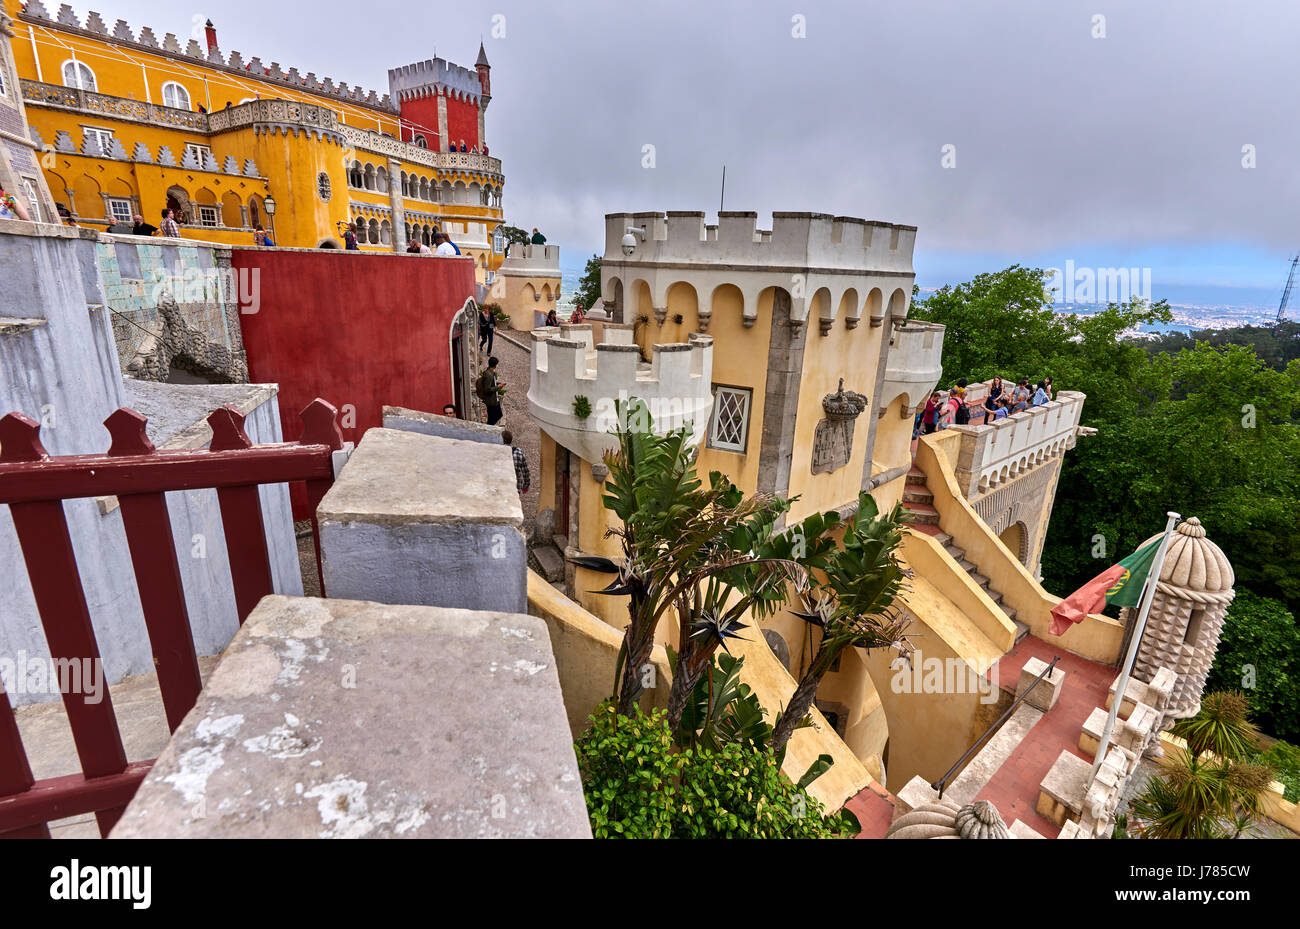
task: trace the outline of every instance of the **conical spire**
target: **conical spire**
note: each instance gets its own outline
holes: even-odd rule
[[[482,41],[481,41],[477,59],[476,62],[476,66],[490,67]]]

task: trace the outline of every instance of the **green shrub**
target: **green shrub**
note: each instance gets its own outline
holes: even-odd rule
[[[1293,616],[1280,601],[1258,596],[1247,590],[1239,590],[1229,608],[1215,660],[1206,684],[1206,691],[1227,690],[1245,690],[1253,709],[1252,717],[1263,731],[1273,736],[1294,741],[1300,739],[1300,630]]]
[[[586,420],[591,414],[592,410],[592,406],[589,398],[584,395],[575,395],[573,403],[573,411],[575,416],[581,420]]]
[[[1274,778],[1282,783],[1285,789],[1284,794],[1285,799],[1291,802],[1300,802],[1300,748],[1285,741],[1278,741],[1268,750],[1255,759],[1256,763],[1266,765],[1272,769]]]
[[[618,715],[613,704],[606,701],[591,715],[589,729],[575,744],[594,837],[601,838],[828,838],[854,833],[849,818],[825,815],[823,805],[783,775],[771,750],[744,743],[724,744],[715,749],[700,747],[676,749],[662,709],[647,715],[636,709],[632,718]]]

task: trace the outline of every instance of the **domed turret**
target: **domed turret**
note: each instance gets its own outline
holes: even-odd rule
[[[1233,597],[1234,572],[1222,550],[1209,540],[1198,518],[1192,517],[1177,525],[1170,542],[1133,672],[1138,679],[1149,683],[1160,667],[1169,667],[1177,677],[1166,714],[1166,721],[1193,716],[1198,712],[1207,675],[1214,659],[1227,608]],[[1136,616],[1136,610],[1125,609],[1123,619],[1131,625]]]

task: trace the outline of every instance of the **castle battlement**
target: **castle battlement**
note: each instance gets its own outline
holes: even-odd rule
[[[69,4],[62,4],[53,18],[40,0],[27,0],[21,16],[31,22],[58,29],[75,32],[182,61],[191,59],[208,66],[230,71],[268,83],[276,84],[370,108],[391,111],[396,109],[389,94],[380,95],[374,90],[366,90],[358,86],[350,87],[345,81],[336,85],[329,76],[318,80],[313,72],[301,75],[295,66],[283,71],[279,63],[273,62],[267,67],[258,56],[246,61],[238,51],[232,51],[227,58],[216,45],[204,48],[196,38],[190,38],[184,49],[174,33],[166,33],[160,42],[150,26],[141,27],[137,34],[126,21],[119,19],[110,31],[99,13],[90,11],[83,23]]]
[[[500,269],[500,273],[531,276],[560,276],[559,259],[560,250],[558,246],[514,243],[508,247],[507,255]]]
[[[482,92],[478,71],[453,64],[439,56],[388,70],[391,97],[399,101],[434,95],[440,93],[457,99],[479,102]]]
[[[961,488],[969,500],[991,491],[1044,463],[1058,458],[1074,446],[1080,431],[1081,414],[1086,395],[1075,391],[1061,390],[1055,400],[1015,413],[988,425],[954,425],[949,428],[962,434],[962,442],[955,470]],[[968,387],[968,397],[974,399],[987,395],[988,382]]]
[[[791,294],[791,321],[800,326],[815,313],[825,334],[837,319],[847,319],[851,329],[864,314],[878,327],[886,317],[905,319],[914,277],[912,261],[916,227],[817,213],[775,212],[771,230],[758,229],[756,212],[721,211],[716,224],[706,224],[704,212],[672,211],[606,214],[606,242],[602,265],[602,297],[607,305],[617,305],[620,291],[635,294],[641,282],[648,286],[656,316],[666,303],[668,289],[676,283],[689,283],[698,295],[700,316],[706,320],[712,313],[712,294],[723,285],[733,285],[743,296],[743,316],[747,326],[757,317],[759,294],[772,287],[782,288]],[[630,228],[636,241],[629,254],[624,251],[623,241]]]
[[[588,462],[597,463],[617,445],[610,431],[617,422],[616,404],[625,408],[631,397],[644,400],[654,420],[654,432],[661,434],[680,428],[691,429],[691,444],[697,444],[705,434],[712,409],[712,385],[713,337],[692,333],[686,343],[655,344],[651,364],[643,363],[630,326],[605,324],[603,343],[593,344],[592,324],[565,325],[537,329],[532,332],[532,368],[528,399],[531,415],[555,441]],[[574,408],[578,397],[585,397],[591,409],[588,416],[580,418]]]

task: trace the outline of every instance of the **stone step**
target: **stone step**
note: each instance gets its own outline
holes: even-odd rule
[[[964,571],[969,573],[976,571],[976,565],[965,558],[957,559],[954,554],[954,559],[958,561],[959,566]],[[959,551],[964,557],[964,552],[954,546],[953,545],[952,550]]]
[[[946,552],[956,561],[960,563],[965,560],[965,550],[950,542],[944,546]]]
[[[934,495],[922,485],[907,485],[904,490],[903,499],[904,503],[912,503],[933,504]]]
[[[968,573],[973,581],[981,588],[988,591],[989,579],[975,571],[969,571]]]
[[[911,521],[916,524],[930,525],[937,526],[939,522],[939,512],[932,506],[920,503],[906,504],[905,509],[911,517]]]
[[[946,549],[952,542],[952,537],[948,533],[940,531],[940,532],[932,534],[938,543]]]
[[[925,472],[914,466],[907,472],[906,479],[906,484],[915,486],[918,485],[924,486],[926,483],[926,477]]]
[[[1030,630],[1026,624],[1015,619],[1015,611],[1008,608],[1006,611],[1016,627],[1016,632],[1015,643],[1019,643],[1029,634]]]

